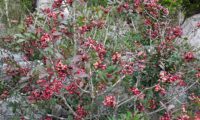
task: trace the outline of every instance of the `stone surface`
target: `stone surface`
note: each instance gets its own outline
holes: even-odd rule
[[[0,120],[7,120],[11,119],[11,118],[13,115],[12,108],[10,107],[8,107],[8,103],[4,101],[0,101]]]
[[[37,9],[42,9],[52,6],[52,4],[54,0],[37,0]]]
[[[0,47],[0,80],[8,80],[12,78],[10,76],[6,76],[5,71],[6,67],[7,69],[7,65],[3,60],[4,58],[9,57],[13,58],[21,67],[27,67],[29,68],[33,66],[33,63],[30,61],[24,61],[23,58],[24,55],[21,53],[14,53],[8,50],[4,49],[1,49]]]
[[[183,37],[187,37],[189,41],[189,42],[194,48],[195,49],[196,49],[200,47],[200,28],[197,28],[197,23],[200,22],[200,14],[197,14],[191,17],[186,19],[185,21],[181,26],[183,30]]]
[[[46,8],[51,8],[54,1],[55,0],[37,0],[37,10],[39,11]],[[69,9],[68,11],[67,7],[65,7],[62,13],[64,16],[64,18],[62,22],[66,20],[67,20],[67,19],[69,16]],[[65,3],[63,3],[63,6],[65,6]]]

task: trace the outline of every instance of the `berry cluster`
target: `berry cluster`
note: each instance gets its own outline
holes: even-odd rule
[[[117,103],[116,104],[116,100],[115,96],[111,95],[107,96],[104,98],[103,104],[108,107],[115,107]]]

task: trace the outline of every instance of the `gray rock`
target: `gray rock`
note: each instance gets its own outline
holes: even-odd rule
[[[0,101],[0,120],[7,120],[11,119],[11,118],[13,115],[12,108],[8,106],[8,103],[3,101]]]
[[[54,1],[55,0],[37,0],[37,9],[39,12],[43,9],[47,8],[51,8]],[[63,2],[62,7],[64,7],[63,11],[64,19],[63,21],[67,20],[67,19],[69,16],[69,11],[67,7],[66,7],[64,3]]]
[[[37,9],[39,9],[37,10],[42,9],[52,6],[52,4],[54,0],[37,0]]]
[[[181,26],[183,30],[183,37],[187,37],[189,41],[189,42],[191,45],[192,47],[193,45],[194,49],[198,49],[200,46],[200,28],[197,28],[197,23],[200,22],[200,14],[197,14],[191,17],[186,19],[185,21]]]

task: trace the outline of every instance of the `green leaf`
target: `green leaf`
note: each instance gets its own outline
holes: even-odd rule
[[[15,34],[14,36],[18,38],[23,38],[25,37],[21,34]]]
[[[28,37],[35,39],[36,37],[34,34],[30,33],[26,33],[24,34],[27,38]]]
[[[25,39],[20,39],[15,42],[17,43],[21,43],[25,41]]]

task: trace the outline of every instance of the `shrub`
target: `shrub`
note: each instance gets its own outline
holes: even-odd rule
[[[168,9],[162,6],[155,0],[142,2],[139,0],[123,2],[110,2],[106,8],[101,6],[94,6],[87,7],[87,2],[68,0],[63,3],[62,0],[55,0],[52,9],[48,8],[43,10],[35,16],[30,16],[25,19],[24,30],[21,34],[15,35],[15,40],[12,45],[16,47],[25,54],[24,62],[31,61],[30,66],[23,67],[14,62],[7,63],[8,65],[6,69],[8,75],[13,76],[13,81],[15,81],[14,89],[8,91],[14,95],[18,95],[20,102],[15,102],[15,115],[24,119],[43,119],[48,120],[53,118],[58,119],[74,119],[78,120],[87,119],[106,119],[111,118],[115,119],[123,117],[123,114],[143,115],[141,118],[152,119],[156,116],[161,120],[197,118],[198,106],[194,106],[199,104],[198,90],[199,80],[199,62],[195,55],[195,51],[191,51],[181,37],[182,31],[180,27],[172,25],[168,17],[169,13]],[[67,8],[69,11],[69,16],[63,15]],[[182,44],[177,46],[176,40],[182,41]]]

